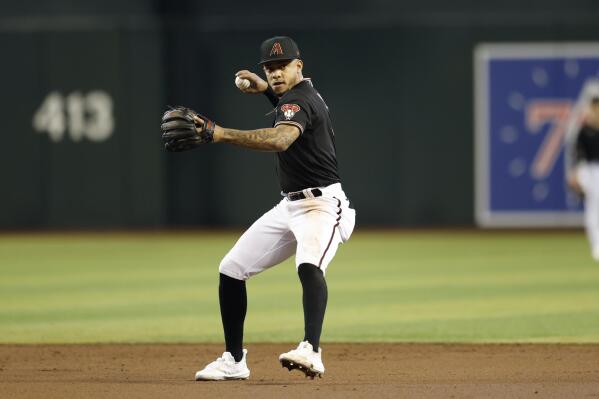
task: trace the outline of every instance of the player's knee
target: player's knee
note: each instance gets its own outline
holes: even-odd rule
[[[246,280],[249,276],[246,275],[246,271],[244,269],[239,263],[234,261],[231,257],[225,256],[221,261],[219,267],[219,273],[223,274],[232,278],[239,280]]]
[[[299,265],[297,269],[300,276],[300,278],[306,277],[309,278],[319,278],[323,277],[323,271],[317,266],[313,264],[309,263],[303,263]]]

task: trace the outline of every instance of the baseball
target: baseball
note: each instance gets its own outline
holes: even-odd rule
[[[236,77],[235,80],[235,85],[240,89],[245,89],[249,88],[251,83],[250,82],[248,79],[244,79],[239,77]]]

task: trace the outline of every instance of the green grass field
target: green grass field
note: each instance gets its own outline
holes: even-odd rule
[[[329,303],[323,336],[324,341],[493,342],[599,342],[599,265],[591,260],[584,235],[580,232],[526,233],[463,231],[442,231],[358,232],[339,251],[328,271]],[[154,342],[220,342],[222,335],[217,297],[218,264],[239,233],[190,233],[86,234],[0,234],[0,343]],[[289,261],[248,281],[249,306],[246,327],[246,341],[297,341],[302,338],[303,324],[300,287],[293,262]]]

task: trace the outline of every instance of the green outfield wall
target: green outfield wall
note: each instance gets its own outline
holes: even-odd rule
[[[473,47],[480,42],[587,41],[599,40],[599,3],[591,1],[528,1],[495,1],[486,3],[426,1],[397,4],[384,2],[309,2],[283,12],[260,0],[244,15],[227,3],[140,0],[128,2],[24,2],[0,5],[0,47],[4,58],[0,66],[0,107],[2,114],[0,229],[195,226],[245,226],[279,200],[274,155],[214,144],[186,154],[164,154],[159,137],[159,118],[166,105],[186,104],[210,116],[224,126],[249,129],[271,124],[270,105],[265,98],[241,95],[233,85],[234,72],[245,67],[257,71],[257,47],[264,38],[277,34],[291,35],[299,43],[305,62],[305,75],[311,77],[330,107],[337,137],[338,159],[345,188],[358,210],[358,225],[468,225],[473,223]]]

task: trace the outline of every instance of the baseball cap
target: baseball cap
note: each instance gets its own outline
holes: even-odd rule
[[[290,37],[282,36],[277,36],[265,40],[261,45],[260,51],[261,59],[259,65],[273,61],[286,60],[290,60],[300,58],[300,52],[298,46]]]

